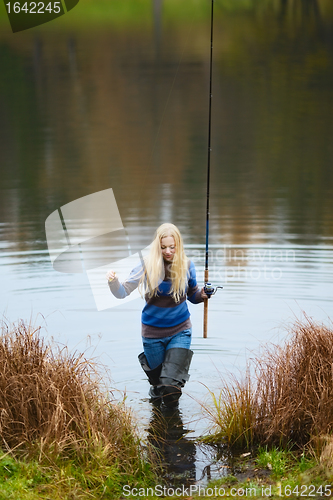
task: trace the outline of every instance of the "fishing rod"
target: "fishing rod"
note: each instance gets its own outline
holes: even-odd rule
[[[212,104],[212,69],[213,47],[213,30],[214,8],[214,0],[211,0],[211,17],[210,50],[210,69],[209,76],[210,74],[209,91],[209,107],[208,130],[208,151],[207,174],[207,184],[206,207],[206,238],[205,259],[204,288],[206,293],[209,297],[213,294],[214,290],[209,282],[208,256],[209,254],[208,250],[209,234],[209,222],[210,182],[210,175],[211,153],[211,126]],[[207,338],[208,309],[208,299],[204,299],[204,313],[203,334],[203,338]]]

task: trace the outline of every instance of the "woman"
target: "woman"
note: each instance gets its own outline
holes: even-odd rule
[[[176,405],[181,394],[181,389],[189,378],[188,371],[193,353],[190,349],[192,329],[189,312],[186,301],[186,297],[193,303],[200,303],[207,297],[203,287],[200,291],[197,284],[194,264],[186,257],[180,232],[175,225],[168,223],[161,225],[157,230],[148,256],[143,263],[133,269],[128,279],[124,283],[119,282],[114,271],[109,271],[106,276],[108,280],[110,289],[114,296],[118,298],[124,298],[138,287],[140,291],[145,297],[146,303],[142,312],[142,337],[144,352],[139,355],[139,360],[143,369],[146,373],[151,384],[150,394],[152,398],[163,398],[164,403],[169,406]]]

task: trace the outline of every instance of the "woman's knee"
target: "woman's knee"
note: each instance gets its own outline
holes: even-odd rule
[[[157,339],[143,339],[143,345],[144,351],[149,367],[153,369],[160,365],[164,361],[165,353],[165,348],[162,342]]]

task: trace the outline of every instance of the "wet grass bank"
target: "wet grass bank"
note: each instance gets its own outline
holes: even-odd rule
[[[0,457],[0,500],[15,499],[25,500],[46,499],[58,500],[71,499],[115,499],[136,498],[153,499],[164,498],[189,500],[203,498],[219,499],[224,497],[235,498],[248,497],[255,498],[331,498],[333,491],[333,475],[331,466],[320,462],[313,456],[273,448],[269,450],[260,449],[255,456],[240,456],[234,459],[232,470],[224,477],[204,485],[183,486],[178,485],[166,486],[162,478],[152,477],[139,480],[132,475],[125,476],[110,467],[80,467],[77,463],[65,461],[61,464],[43,464],[36,460],[21,460],[7,456]]]
[[[202,406],[206,416],[211,422],[210,432],[207,440],[213,442],[222,442],[233,448],[248,448],[265,445],[287,447],[294,446],[301,447],[311,445],[317,447],[317,441],[321,441],[321,436],[330,435],[333,430],[333,325],[318,324],[305,316],[304,321],[298,321],[289,328],[289,333],[283,345],[269,345],[263,346],[260,353],[249,361],[245,375],[238,379],[234,376],[229,380],[222,380],[219,394],[210,393],[213,403]]]
[[[56,344],[47,343],[41,336],[40,329],[20,322],[16,325],[3,324],[0,339],[0,436],[2,453],[0,457],[0,498],[19,498],[23,500],[38,498],[119,498],[124,484],[149,485],[156,481],[156,473],[152,464],[149,446],[141,440],[130,412],[123,403],[117,403],[106,386],[101,366],[79,353],[72,354]]]
[[[333,494],[333,473],[332,464],[323,459],[323,454],[320,458],[311,450],[291,450],[274,447],[269,448],[260,448],[252,452],[245,452],[235,457],[227,475],[223,478],[211,482],[204,488],[198,491],[192,490],[193,498],[201,498],[205,496],[214,499],[226,497],[237,498],[255,498],[259,499],[270,498],[275,499],[282,498],[331,498]]]
[[[216,443],[228,450],[232,459],[227,467],[227,476],[210,484],[212,488],[218,487],[226,496],[252,496],[260,498],[300,497],[319,498],[333,496],[333,337],[333,325],[318,324],[306,316],[291,326],[284,345],[265,345],[258,356],[252,359],[243,378],[233,377],[221,382],[221,391],[217,394],[210,392],[211,403],[203,403],[203,413],[211,421],[210,432],[202,439],[206,442]]]
[[[0,465],[0,499],[67,499],[180,498],[184,499],[233,497],[276,498],[329,498],[333,496],[333,442],[332,431],[333,371],[333,330],[331,326],[319,325],[306,318],[292,327],[283,346],[266,346],[252,362],[243,380],[232,379],[221,383],[221,391],[218,395],[211,393],[212,404],[203,404],[204,415],[211,421],[210,431],[203,441],[216,444],[219,453],[207,467],[206,476],[209,481],[190,485],[184,476],[183,486],[180,477],[172,485],[167,471],[159,466],[158,452],[165,452],[167,442],[175,461],[185,460],[179,443],[186,433],[177,414],[162,414],[162,421],[158,411],[146,442],[140,438],[133,419],[123,403],[116,402],[106,385],[99,365],[79,354],[70,354],[66,349],[45,342],[38,329],[22,324],[3,326],[0,341],[0,430],[1,444]],[[187,443],[186,453],[195,457],[194,442]]]
[[[323,463],[319,463],[313,455],[307,455],[286,450],[280,450],[275,447],[270,449],[260,448],[253,455],[247,452],[233,458],[233,465],[228,466],[229,472],[225,477],[212,481],[207,484],[195,484],[182,490],[178,488],[165,488],[165,496],[174,500],[178,498],[185,500],[192,500],[202,498],[209,498],[213,500],[224,498],[248,498],[265,499],[270,498],[276,500],[282,498],[331,498],[333,493],[333,472]],[[143,498],[155,499],[161,496],[150,494]]]

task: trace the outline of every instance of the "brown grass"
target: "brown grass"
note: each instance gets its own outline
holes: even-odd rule
[[[214,410],[209,410],[214,418],[215,433],[232,445],[239,444],[244,446],[244,435],[246,439],[246,444],[284,444],[290,443],[305,445],[316,436],[327,435],[333,432],[333,327],[317,324],[306,316],[303,321],[297,321],[293,326],[283,346],[274,345],[265,347],[262,354],[252,362],[254,376],[251,381],[248,376],[241,382],[235,381],[230,384],[224,384],[218,404],[215,397]],[[245,422],[240,427],[239,422]]]
[[[298,322],[293,326],[289,338],[283,347],[276,346],[267,350],[264,356],[256,362],[257,388],[256,400],[257,410],[257,432],[264,437],[267,441],[284,442],[290,441],[304,444],[309,441],[310,437],[330,433],[333,429],[333,329],[313,322],[310,318],[305,318],[304,322]]]
[[[20,322],[17,326],[3,325],[0,336],[0,437],[1,447],[6,450],[21,449],[26,451],[36,449],[36,443],[40,454],[44,452],[65,456],[85,459],[98,452],[100,457],[109,458],[121,464],[139,460],[140,450],[130,414],[121,404],[117,404],[107,392],[101,389],[103,380],[97,365],[82,355],[68,353],[67,349],[47,344],[40,335],[40,329]]]

